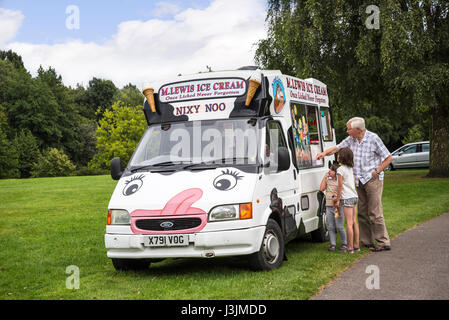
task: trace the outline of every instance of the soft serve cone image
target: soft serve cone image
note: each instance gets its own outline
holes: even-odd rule
[[[154,89],[152,88],[145,88],[142,92],[143,94],[146,98],[150,106],[153,113],[157,112],[156,111],[156,109],[154,97]]]
[[[276,113],[277,113],[281,112],[284,106],[285,102],[285,98],[282,90],[279,85],[278,83],[276,86],[276,89],[274,103]]]
[[[250,79],[249,82],[249,86],[245,104],[245,106],[249,106],[253,97],[254,97],[255,93],[260,85],[261,85],[261,76],[260,72],[256,72],[258,73],[253,74]]]

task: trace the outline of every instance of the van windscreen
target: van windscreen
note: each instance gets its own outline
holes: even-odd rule
[[[155,166],[160,165],[200,163],[207,164],[258,164],[258,131],[255,119],[227,119],[223,120],[207,120],[171,123],[149,126],[130,161],[130,169],[144,166]]]

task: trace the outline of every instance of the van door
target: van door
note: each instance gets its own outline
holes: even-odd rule
[[[279,121],[272,120],[268,120],[266,125],[265,146],[265,157],[264,162],[270,165],[264,168],[266,190],[270,194],[272,206],[280,211],[284,211],[282,221],[283,226],[281,226],[287,239],[293,233],[297,230],[295,219],[296,211],[296,201],[297,196],[294,182],[297,174],[292,171],[296,170],[290,160],[290,168],[284,171],[278,171],[277,166],[278,153],[279,148],[288,148],[282,125]]]
[[[398,153],[398,157],[396,163],[396,167],[400,167],[403,168],[408,167],[412,167],[416,164],[417,158],[417,145],[412,145],[405,148]]]
[[[429,143],[422,143],[424,144],[420,144],[417,151],[416,160],[416,166],[419,167],[428,167],[429,165],[429,151],[430,147]]]

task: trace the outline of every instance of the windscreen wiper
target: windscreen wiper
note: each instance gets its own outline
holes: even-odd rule
[[[157,163],[155,164],[150,165],[153,166],[169,166],[182,164],[185,161],[175,161],[177,162],[171,161],[166,161],[164,162]]]
[[[185,169],[192,169],[199,170],[214,169],[218,167],[212,162],[201,162],[199,163],[192,163],[187,165],[182,168]]]
[[[132,173],[138,171],[142,170],[146,170],[155,167],[165,167],[182,164],[184,162],[180,161],[175,162],[171,161],[166,161],[164,162],[159,163],[148,165],[147,165],[136,167],[130,170]]]

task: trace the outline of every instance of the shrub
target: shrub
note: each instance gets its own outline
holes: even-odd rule
[[[62,151],[55,148],[48,148],[38,157],[38,161],[34,164],[31,173],[31,177],[45,177],[68,176],[74,173],[76,167],[70,160],[68,156]]]

